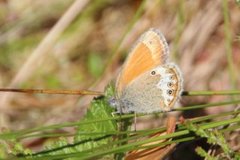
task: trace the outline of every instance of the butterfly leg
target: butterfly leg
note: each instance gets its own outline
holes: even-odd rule
[[[136,123],[137,125],[137,115],[135,111],[134,113],[134,129],[135,133],[137,129]]]

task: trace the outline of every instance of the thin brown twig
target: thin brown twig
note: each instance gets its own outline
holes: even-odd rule
[[[59,90],[49,89],[22,89],[6,88],[0,88],[0,92],[14,92],[30,94],[59,94],[76,95],[103,95],[104,93],[102,92],[86,90],[61,90],[57,89]]]

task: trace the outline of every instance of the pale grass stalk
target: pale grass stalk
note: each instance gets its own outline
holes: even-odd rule
[[[32,74],[42,63],[44,59],[52,48],[57,39],[59,38],[62,33],[71,23],[76,17],[82,11],[89,1],[90,0],[77,0],[72,5],[65,13],[50,31],[42,41],[32,53],[31,55],[20,69],[17,74],[10,83],[8,87],[13,88],[18,86],[25,81],[29,79]],[[8,103],[13,95],[13,93],[5,93],[0,96],[0,126],[2,127],[6,127],[7,129],[8,124],[7,115],[4,113],[7,113],[11,111],[9,107]]]
[[[26,61],[20,69],[9,85],[8,88],[14,88],[18,86],[22,83],[28,80],[32,74],[36,71],[36,69],[42,65],[44,60],[50,52],[49,52],[53,47],[55,43],[60,36],[64,31],[79,14],[83,11],[84,7],[88,4],[89,0],[76,0],[70,7],[55,25],[46,36],[42,41],[32,53],[31,55]],[[0,98],[0,110],[4,112],[8,109],[8,103],[11,98],[13,94],[11,93],[4,93]]]

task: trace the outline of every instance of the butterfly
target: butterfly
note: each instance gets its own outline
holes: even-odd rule
[[[183,89],[183,80],[181,72],[177,65],[173,63],[169,62],[169,48],[165,38],[162,33],[158,29],[150,28],[140,37],[130,52],[117,78],[115,87],[116,91],[115,97],[111,104],[116,108],[118,113],[150,113],[157,112],[170,111],[173,107],[180,97],[181,93]]]

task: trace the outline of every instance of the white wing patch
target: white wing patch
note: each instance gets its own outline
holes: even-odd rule
[[[182,85],[182,80],[180,76],[178,73],[171,71],[177,67],[177,66],[173,64],[168,64],[164,66],[160,66],[154,69],[155,73],[159,75],[160,75],[160,80],[157,84],[156,87],[162,90],[162,94],[163,100],[165,107],[166,107],[170,106],[171,102],[175,100],[174,99],[178,98],[178,96],[180,96],[180,90]],[[175,94],[178,93],[179,95],[177,95]]]

